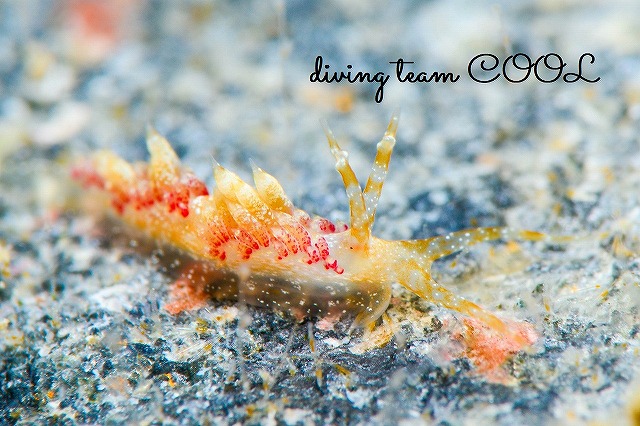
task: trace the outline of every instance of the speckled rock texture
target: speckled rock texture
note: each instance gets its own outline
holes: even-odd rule
[[[398,1],[219,1],[67,0],[0,3],[0,424],[355,424],[526,425],[640,424],[640,42],[640,3],[633,1]],[[464,318],[416,297],[396,285],[388,313],[392,326],[379,325],[378,333],[393,332],[389,343],[380,347],[360,330],[350,335],[348,320],[332,324],[319,319],[302,323],[269,310],[213,301],[204,309],[172,316],[164,310],[172,273],[160,260],[161,248],[150,247],[113,222],[105,223],[79,206],[92,203],[67,179],[70,163],[96,149],[111,149],[129,160],[145,160],[144,130],[148,122],[169,138],[184,163],[212,185],[211,157],[248,180],[251,159],[278,178],[296,206],[334,220],[349,220],[346,197],[318,121],[327,119],[360,177],[365,177],[390,114],[401,108],[398,140],[373,233],[387,239],[423,238],[470,227],[500,225],[576,237],[566,244],[517,242],[481,245],[436,265],[435,276],[445,286],[503,316],[531,323],[539,337],[531,347],[512,356],[498,370],[484,371],[464,343]],[[500,79],[484,84],[471,80],[466,69],[472,57],[488,52],[501,59],[522,52],[535,59],[552,51],[561,56],[568,72],[577,72],[580,55],[590,52],[596,62],[583,61],[583,76],[600,81],[542,83],[532,76],[518,84]],[[391,73],[381,104],[374,101],[378,83],[313,83],[309,81],[318,54],[331,69]],[[415,62],[404,70],[460,74],[457,83],[400,83],[393,75],[397,58]]]

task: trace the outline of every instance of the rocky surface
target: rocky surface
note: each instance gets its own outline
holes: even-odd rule
[[[640,162],[638,155],[640,124],[640,6],[633,2],[507,1],[487,5],[468,1],[394,2],[335,1],[313,5],[303,1],[246,2],[70,1],[0,3],[0,423],[19,424],[483,424],[640,424],[639,336]],[[145,160],[144,129],[149,122],[170,139],[184,163],[211,184],[210,156],[248,179],[250,158],[278,178],[298,207],[334,219],[347,220],[347,201],[318,121],[325,117],[348,151],[357,174],[365,176],[389,116],[399,106],[402,111],[398,142],[373,232],[389,239],[423,238],[473,226],[503,225],[577,237],[567,244],[526,243],[486,245],[436,265],[436,278],[447,286],[503,316],[531,322],[540,338],[529,350],[515,354],[497,371],[482,371],[462,339],[463,318],[395,288],[390,310],[394,336],[386,346],[371,348],[360,332],[350,335],[345,321],[332,325],[318,321],[299,323],[268,310],[212,301],[206,309],[173,316],[163,310],[171,280],[169,271],[131,235],[103,224],[75,207],[87,202],[66,178],[71,160],[99,148],[110,148],[130,160]],[[501,58],[520,52],[535,58],[554,51],[575,74],[581,54],[591,52],[596,63],[583,62],[585,78],[599,81],[510,83],[501,78],[485,85],[470,79],[466,69],[473,56],[490,52]],[[392,60],[415,61],[408,70],[461,74],[456,83],[401,83],[391,74],[381,104],[374,101],[378,83],[310,83],[318,54],[333,69],[393,73]]]

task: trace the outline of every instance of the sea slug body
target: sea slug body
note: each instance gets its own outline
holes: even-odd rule
[[[500,227],[470,229],[422,240],[389,241],[377,238],[370,233],[396,138],[398,115],[394,114],[381,141],[366,185],[363,191],[349,163],[347,152],[341,149],[331,131],[325,126],[326,135],[349,199],[350,225],[335,224],[324,218],[311,216],[293,205],[276,179],[252,163],[254,186],[249,185],[232,172],[214,162],[215,188],[211,191],[191,172],[183,166],[167,141],[154,130],[148,128],[147,145],[151,157],[149,163],[130,164],[111,152],[99,152],[73,169],[72,176],[87,188],[95,188],[106,209],[125,223],[153,238],[181,250],[196,260],[185,269],[172,290],[172,299],[165,308],[173,313],[202,306],[210,298],[239,297],[246,303],[292,313],[298,318],[355,316],[353,327],[371,326],[387,309],[391,296],[391,284],[397,282],[415,294],[433,303],[469,316],[475,328],[484,327],[514,342],[516,349],[531,342],[523,333],[476,304],[457,295],[435,281],[430,274],[431,265],[436,260],[483,241],[502,239],[542,240],[543,234]]]

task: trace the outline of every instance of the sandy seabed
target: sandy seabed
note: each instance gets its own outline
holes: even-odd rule
[[[315,5],[300,1],[192,2],[68,0],[0,3],[0,423],[19,424],[562,424],[640,424],[639,334],[640,164],[640,5],[635,2],[520,1],[485,4],[468,1],[395,2],[333,1]],[[368,348],[361,334],[348,335],[348,322],[312,322],[313,352],[307,326],[268,310],[212,301],[207,308],[174,316],[164,311],[171,275],[123,229],[109,229],[76,206],[91,203],[67,181],[69,164],[96,149],[112,149],[129,160],[145,160],[144,131],[149,122],[170,139],[184,164],[212,185],[211,156],[249,181],[249,158],[278,178],[296,206],[334,220],[348,220],[347,200],[319,123],[327,118],[360,177],[366,175],[391,112],[402,110],[398,140],[373,233],[388,239],[424,238],[470,227],[501,225],[577,237],[568,244],[527,243],[482,245],[436,266],[436,276],[442,284],[506,318],[529,322],[539,336],[530,349],[515,354],[496,372],[483,372],[462,339],[464,318],[413,296],[397,286],[389,310],[394,336],[386,346]],[[583,80],[545,83],[531,76],[519,84],[500,79],[482,84],[469,77],[468,64],[477,55],[491,53],[500,61],[519,52],[533,59],[552,52],[568,65],[562,73],[578,73],[580,56],[591,53],[582,63]],[[375,99],[381,83],[310,82],[318,55],[331,70],[389,74],[380,104]],[[450,72],[461,77],[455,82],[400,82],[395,74],[398,58],[405,60],[404,72]],[[546,69],[539,76],[550,81],[555,71]]]

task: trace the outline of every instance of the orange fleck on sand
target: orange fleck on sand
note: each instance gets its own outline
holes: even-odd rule
[[[534,343],[539,337],[533,326],[527,322],[505,321],[505,325],[509,328],[511,334],[501,334],[483,324],[480,320],[473,318],[464,318],[465,331],[460,335],[466,347],[466,355],[476,366],[479,372],[489,379],[495,381],[503,381],[507,377],[506,372],[501,369],[504,363],[513,355]]]
[[[62,4],[62,25],[68,36],[69,48],[72,57],[82,64],[92,65],[100,62],[113,53],[118,44],[123,40],[134,27],[131,21],[134,21],[142,1],[138,0],[68,0]]]
[[[184,311],[197,309],[205,306],[210,298],[209,294],[207,293],[206,288],[186,277],[181,277],[172,284],[170,292],[170,301],[165,305],[165,309],[170,313],[175,315]]]

